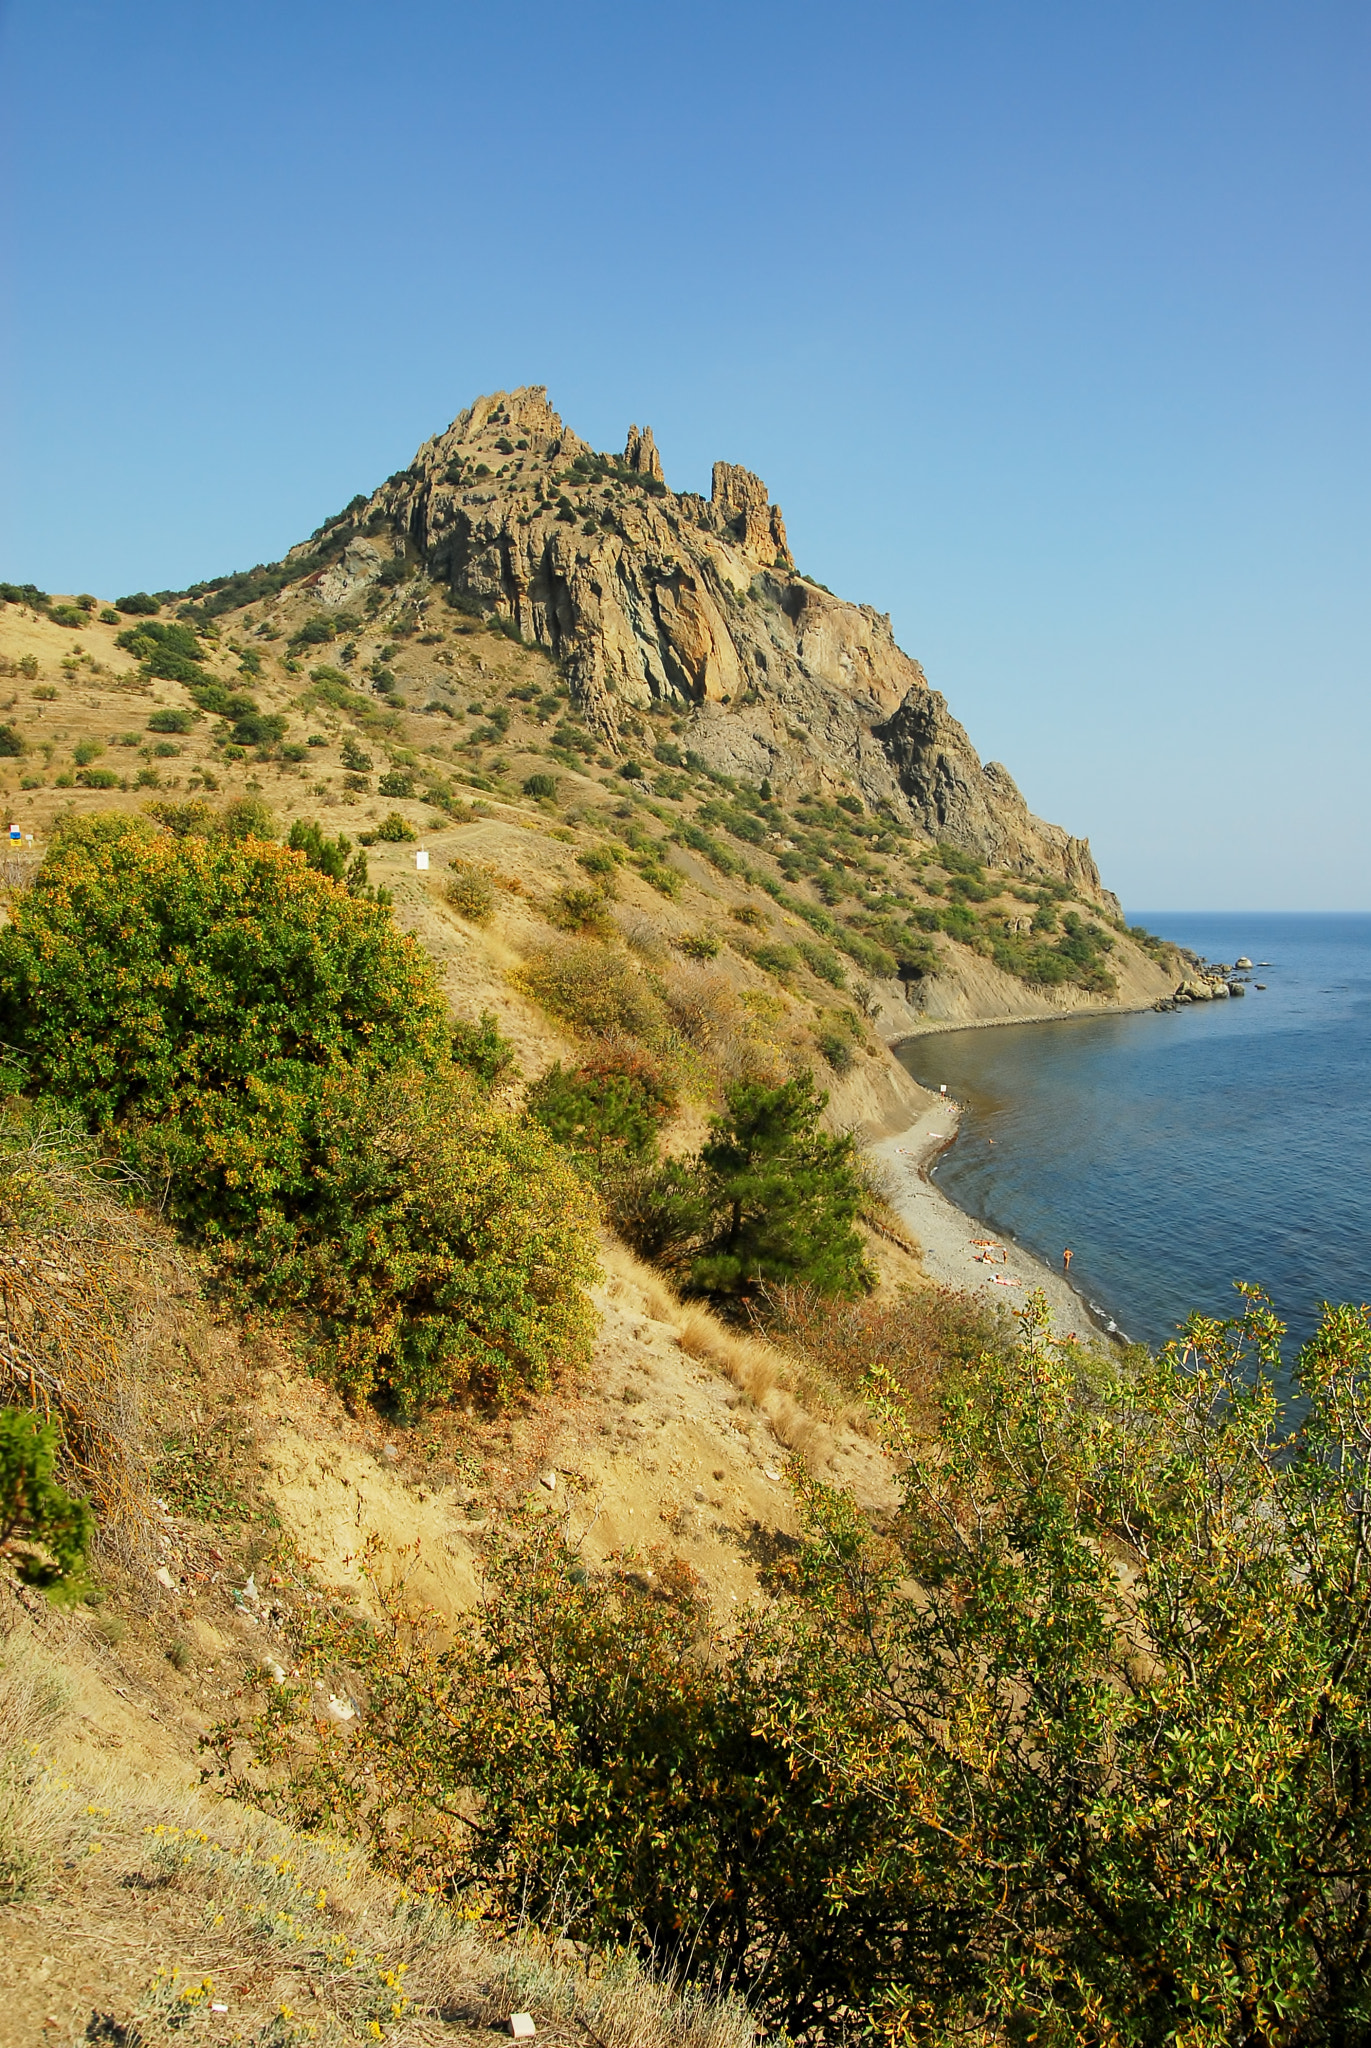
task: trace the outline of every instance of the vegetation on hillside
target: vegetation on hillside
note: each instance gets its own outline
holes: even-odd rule
[[[1193,1321],[1182,1344],[1100,1381],[1031,1305],[1020,1342],[994,1344],[943,1381],[931,1432],[890,1385],[881,1412],[905,1471],[901,1513],[877,1529],[845,1493],[792,1464],[805,1538],[769,1609],[717,1635],[684,1576],[646,1596],[623,1570],[586,1571],[568,1530],[544,1523],[493,1557],[486,1605],[445,1649],[393,1603],[388,1631],[319,1616],[310,1668],[361,1673],[369,1714],[348,1738],[314,1727],[305,1688],[281,1688],[251,1732],[258,1767],[239,1789],[274,1797],[300,1821],[358,1832],[406,1879],[457,1895],[476,1882],[525,1914],[555,1910],[583,1940],[631,1946],[693,1980],[732,1989],[790,2039],[850,2039],[855,2029],[891,2043],[1130,2042],[1311,2044],[1363,2039],[1371,2019],[1371,1692],[1366,1612],[1371,1316],[1332,1308],[1298,1361],[1299,1422],[1277,1400],[1280,1327],[1259,1295],[1234,1322]],[[218,1738],[226,1762],[246,1731],[234,1726]]]
[[[259,837],[159,832],[118,816],[71,833],[56,847],[0,937],[0,1027],[34,1095],[80,1121],[165,1200],[167,1212],[190,1237],[218,1253],[221,1274],[262,1306],[292,1315],[312,1331],[339,1382],[358,1397],[380,1387],[405,1408],[471,1393],[496,1401],[586,1357],[592,1324],[584,1291],[596,1271],[586,1186],[531,1127],[495,1107],[465,1066],[450,1059],[450,1028],[429,961],[370,896],[344,849],[304,834],[294,850]]]

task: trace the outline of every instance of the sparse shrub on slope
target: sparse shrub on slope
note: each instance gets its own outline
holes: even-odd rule
[[[156,1268],[165,1264],[166,1247],[129,1206],[119,1176],[98,1168],[90,1139],[79,1128],[10,1103],[0,1117],[0,1402],[38,1411],[60,1431],[57,1473],[63,1486],[92,1500],[102,1543],[130,1561],[141,1550],[150,1517],[150,1482],[131,1347],[157,1292]]]
[[[295,853],[253,838],[235,844],[111,827],[98,839],[65,842],[51,855],[0,937],[0,1034],[25,1057],[36,1089],[74,1108],[138,1170],[167,1181],[170,1214],[205,1238],[254,1230],[259,1209],[310,1199],[324,1079],[340,1066],[371,1070],[443,1050],[445,1020],[431,965],[414,942],[398,934],[385,910],[351,896]]]
[[[661,1002],[650,981],[621,950],[590,940],[571,939],[542,948],[533,954],[523,970],[522,980],[529,993],[550,1013],[579,1030],[598,1037],[620,1032],[650,1043],[660,1035],[665,1020]]]

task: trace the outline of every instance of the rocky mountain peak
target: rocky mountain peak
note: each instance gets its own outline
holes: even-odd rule
[[[651,429],[631,425],[622,457],[599,453],[566,426],[539,385],[481,397],[348,517],[350,536],[322,597],[332,603],[368,582],[389,577],[386,549],[560,662],[585,715],[611,749],[646,738],[643,713],[670,712],[687,746],[715,769],[756,783],[833,795],[849,789],[908,829],[1023,873],[1045,872],[1098,891],[1100,881],[1087,843],[1035,818],[1004,768],[985,765],[917,662],[896,645],[887,615],[837,598],[795,569],[782,515],[761,479],[740,464],[715,462],[710,497],[669,490]]]

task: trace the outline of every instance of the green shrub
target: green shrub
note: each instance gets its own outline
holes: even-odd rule
[[[306,1208],[264,1211],[254,1232],[228,1250],[226,1266],[259,1300],[307,1314],[324,1335],[334,1378],[356,1399],[382,1390],[407,1413],[467,1395],[502,1403],[518,1388],[542,1389],[556,1370],[587,1362],[597,1319],[585,1293],[596,1278],[593,1199],[581,1179],[534,1127],[499,1113],[459,1071],[440,1062],[432,1068],[382,1072],[337,1068],[325,1078],[318,1121],[329,1142]]]
[[[233,726],[232,743],[245,748],[251,747],[269,749],[277,744],[284,735],[288,722],[285,715],[264,713],[255,707],[237,715]]]
[[[127,628],[117,636],[116,644],[134,655],[147,675],[192,684],[204,684],[210,681],[201,664],[201,649],[199,639],[192,628],[183,624],[147,619],[139,626]]]
[[[444,885],[444,897],[459,914],[476,924],[484,925],[492,921],[494,906],[494,888],[488,873],[475,863],[455,856],[450,864],[450,871]]]
[[[294,632],[287,643],[290,652],[295,655],[312,646],[327,644],[336,638],[338,629],[334,619],[324,614],[318,614],[304,622]]]
[[[868,1290],[872,1280],[854,1224],[863,1200],[853,1137],[825,1135],[818,1122],[827,1101],[807,1073],[775,1088],[758,1082],[737,1082],[727,1090],[724,1114],[713,1121],[710,1138],[694,1162],[671,1161],[615,1201],[614,1222],[639,1254],[673,1269],[693,1291],[724,1301],[750,1298],[762,1284],[803,1283],[824,1294],[851,1297]]]
[[[291,850],[303,854],[310,867],[345,887],[350,894],[364,898],[370,895],[367,882],[368,868],[364,852],[351,853],[351,841],[343,833],[335,839],[327,839],[317,823],[297,819],[292,824],[287,842]]]
[[[603,886],[612,883],[624,858],[623,850],[615,845],[601,844],[577,854],[577,863]]]
[[[566,884],[556,891],[548,906],[547,914],[551,922],[567,932],[580,933],[607,934],[611,928],[607,891],[599,886],[589,888]]]
[[[852,1039],[848,1031],[835,1024],[824,1023],[815,1030],[814,1037],[816,1046],[830,1067],[840,1075],[850,1071],[854,1063],[855,1053]]]
[[[147,719],[147,729],[152,732],[185,734],[192,730],[196,722],[193,712],[178,707],[155,710]]]
[[[845,983],[846,971],[841,960],[831,949],[805,940],[797,940],[796,949],[806,965],[815,976],[835,987],[841,988]]]
[[[122,779],[116,770],[105,768],[84,768],[77,773],[76,780],[78,786],[94,789],[106,790],[121,787]]]
[[[0,724],[0,758],[16,758],[22,756],[26,750],[24,740],[16,728],[10,723]]]
[[[442,1051],[446,1021],[430,963],[379,907],[358,900],[285,849],[249,838],[153,835],[136,822],[109,818],[60,839],[0,935],[0,1036],[24,1053],[40,1092],[69,1106],[137,1169],[167,1184],[169,1212],[204,1238],[255,1230],[260,1211],[308,1203],[321,1135],[321,1094],[331,1070],[385,1065]],[[221,815],[220,832],[231,834],[237,821]]]
[[[103,742],[93,738],[87,738],[77,742],[72,749],[73,758],[78,766],[84,767],[96,760],[105,750]]]
[[[459,1017],[452,1022],[450,1034],[451,1056],[455,1064],[471,1075],[482,1088],[489,1092],[514,1079],[518,1071],[515,1045],[499,1029],[497,1020],[491,1012],[484,1011],[477,1025]]]
[[[744,950],[753,963],[774,976],[784,979],[800,965],[800,956],[796,948],[780,942],[763,941],[747,945]]]
[[[80,628],[87,622],[83,613],[77,606],[54,606],[50,609],[49,618],[56,624],[71,628]]]
[[[22,1581],[71,1597],[83,1590],[86,1554],[94,1532],[93,1518],[86,1502],[72,1499],[52,1478],[60,1441],[58,1423],[18,1409],[0,1407],[0,1555],[7,1555]]]
[[[417,841],[418,834],[414,827],[398,812],[393,811],[375,827],[375,835],[377,839],[391,843],[405,843]],[[388,778],[382,778],[382,788]]]
[[[526,778],[523,784],[523,794],[531,798],[538,799],[555,800],[558,792],[557,777],[544,773],[537,773]]]
[[[374,765],[372,757],[363,751],[355,740],[350,736],[344,739],[340,750],[343,765],[353,773],[364,774],[370,773]]]
[[[380,795],[392,798],[409,799],[416,794],[413,775],[400,771],[391,771],[382,775],[378,784],[378,791]]]
[[[610,1044],[601,1048],[577,1070],[567,1072],[558,1062],[535,1083],[527,1095],[527,1112],[558,1144],[593,1163],[600,1174],[646,1162],[656,1156],[658,1127],[675,1107],[676,1094],[660,1064],[639,1048]]]
[[[162,609],[158,602],[145,592],[138,592],[115,600],[116,611],[127,616],[140,617],[153,617]]]
[[[707,929],[702,929],[693,933],[684,934],[674,941],[678,948],[690,958],[698,960],[711,960],[717,957],[722,947],[722,942],[717,934]]]

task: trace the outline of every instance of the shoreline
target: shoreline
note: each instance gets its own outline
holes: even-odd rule
[[[1023,1026],[1029,1024],[1097,1020],[1115,1016],[1135,1016],[1158,1012],[1157,1000],[1140,1004],[1081,1006],[1073,1009],[965,1019],[933,1019],[902,1030],[897,1037],[883,1039],[889,1051],[896,1054],[900,1046],[926,1036],[973,1030]]]
[[[1012,1308],[1021,1307],[1031,1289],[1041,1289],[1050,1305],[1055,1333],[1092,1343],[1101,1338],[1122,1340],[1122,1334],[1101,1323],[1065,1276],[957,1205],[931,1181],[929,1168],[955,1140],[962,1107],[949,1098],[934,1100],[905,1130],[871,1144],[867,1149],[887,1167],[892,1183],[890,1205],[910,1227],[920,1246],[926,1273],[934,1281]],[[987,1239],[997,1248],[990,1261],[980,1255]]]

